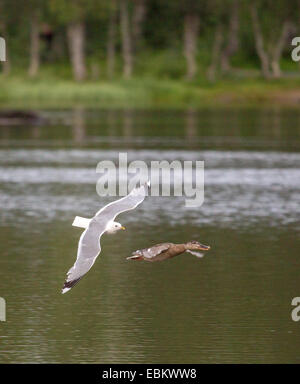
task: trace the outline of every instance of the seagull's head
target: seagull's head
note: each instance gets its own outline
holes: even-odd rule
[[[112,234],[116,233],[119,230],[125,230],[125,226],[124,228],[120,223],[113,221],[109,223],[108,223],[106,231],[107,233]]]
[[[191,241],[187,243],[186,244],[186,248],[190,250],[197,250],[206,251],[210,249],[210,246],[208,246],[204,245],[197,241]]]

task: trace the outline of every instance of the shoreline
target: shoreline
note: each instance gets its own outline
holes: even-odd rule
[[[0,109],[11,108],[18,109],[37,108],[55,108],[59,109],[79,106],[93,108],[102,108],[169,109],[174,109],[222,107],[269,107],[298,108],[300,104],[300,78],[293,79],[289,78],[277,80],[267,81],[260,79],[227,80],[212,84],[205,82],[199,82],[189,83],[183,80],[162,80],[150,78],[135,78],[127,81],[120,79],[112,82],[104,81],[76,83],[70,80],[53,79],[39,79],[33,80],[12,77],[5,78],[1,76],[0,81],[1,86],[0,103]]]

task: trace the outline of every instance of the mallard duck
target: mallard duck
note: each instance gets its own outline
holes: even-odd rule
[[[177,256],[185,252],[190,253],[197,257],[203,257],[203,254],[195,251],[206,251],[210,249],[210,247],[202,244],[196,241],[191,241],[186,243],[181,244],[167,243],[163,243],[152,246],[152,247],[139,250],[133,252],[132,256],[128,257],[127,260],[143,260],[152,262],[156,261],[160,261]]]

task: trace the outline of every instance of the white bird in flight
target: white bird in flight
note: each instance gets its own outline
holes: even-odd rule
[[[121,229],[126,229],[119,223],[114,221],[117,215],[123,212],[134,209],[143,202],[147,193],[150,182],[132,190],[128,195],[118,200],[112,202],[100,209],[92,219],[89,219],[77,216],[75,218],[72,225],[85,229],[81,236],[79,241],[76,261],[72,268],[67,273],[67,277],[62,290],[63,294],[67,292],[90,270],[101,250],[100,239],[103,233],[114,233]]]

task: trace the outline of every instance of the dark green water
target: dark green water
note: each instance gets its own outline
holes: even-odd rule
[[[41,125],[24,124],[0,127],[0,296],[7,300],[7,322],[0,322],[0,362],[119,363],[300,363],[300,324],[291,320],[291,299],[300,295],[299,273],[300,265],[300,112],[276,109],[199,111],[87,111],[79,109],[72,111],[44,111],[45,122]],[[118,219],[128,229],[113,236],[104,236],[101,241],[102,251],[93,268],[72,291],[65,295],[60,293],[66,272],[75,261],[77,245],[81,230],[70,226],[75,215],[91,216],[109,200],[97,196],[95,187],[98,176],[95,171],[100,160],[116,160],[120,151],[128,153],[129,160],[205,160],[205,202],[201,208],[185,209],[182,197],[150,197],[135,211],[120,215]],[[187,254],[161,263],[130,262],[125,259],[133,250],[164,241],[183,242],[193,239],[211,245],[211,250],[201,260]]]

